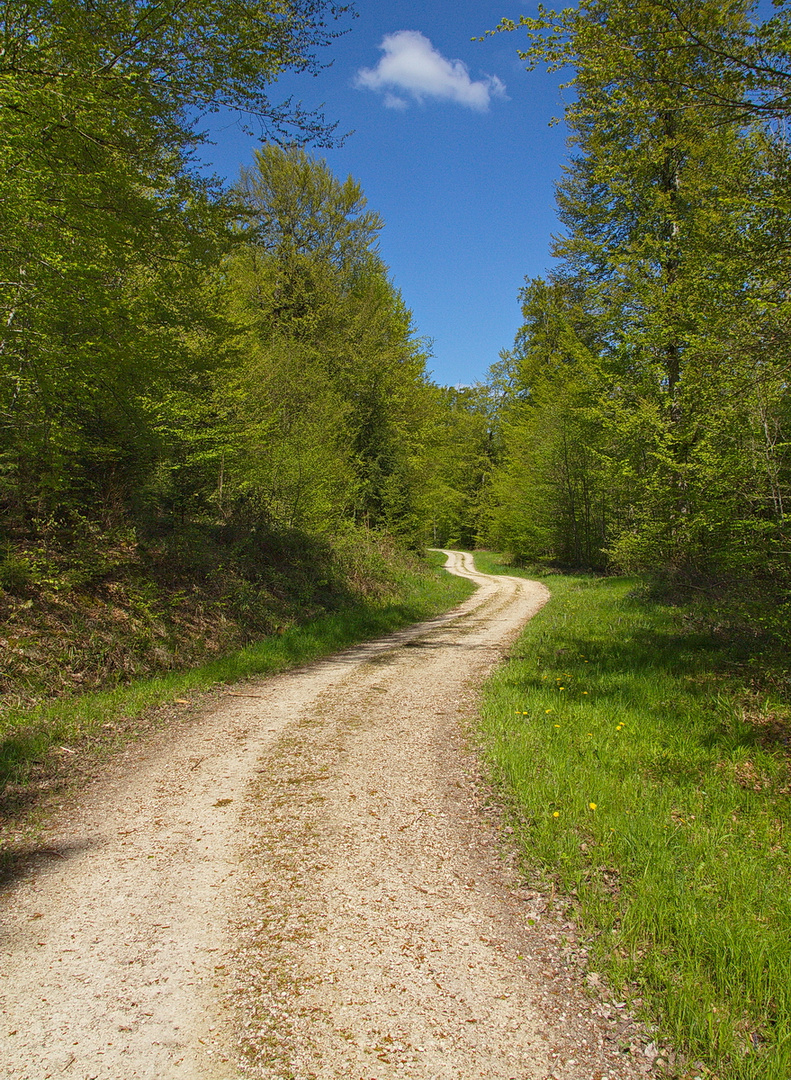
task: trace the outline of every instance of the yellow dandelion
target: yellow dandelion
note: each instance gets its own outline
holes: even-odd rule
[[[554,726],[554,727],[559,729],[560,727],[560,725],[558,724],[556,724],[552,726]]]
[[[597,810],[597,804],[593,802],[589,802],[589,809],[593,811]]]
[[[558,818],[559,817],[559,813],[560,812],[556,811],[552,813],[554,818]]]
[[[586,691],[582,691],[583,695],[588,695],[588,692]]]

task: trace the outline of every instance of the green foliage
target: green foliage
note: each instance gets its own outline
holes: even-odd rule
[[[284,69],[308,70],[315,62],[315,49],[333,36],[322,20],[344,11],[320,0],[243,4],[228,0],[213,3],[110,0],[88,3],[53,0],[33,5],[11,0],[0,11],[0,107],[4,119],[0,143],[0,487],[0,496],[18,529],[35,519],[95,500],[111,520],[141,485],[146,485],[172,447],[161,439],[162,416],[151,418],[150,401],[162,402],[195,382],[207,353],[195,356],[190,344],[201,335],[214,338],[214,354],[222,353],[222,327],[203,304],[205,273],[228,246],[233,207],[193,166],[192,153],[205,136],[196,130],[200,114],[226,107],[256,118],[269,130],[329,137],[326,126],[290,106],[270,103],[267,87]]]
[[[514,349],[498,371],[508,379],[509,399],[499,414],[504,448],[501,466],[496,470],[487,494],[489,505],[488,537],[498,546],[508,550],[519,562],[527,558],[591,566],[600,565],[611,510],[602,462],[609,443],[600,427],[597,405],[605,382],[597,358],[589,343],[590,335],[580,302],[565,282],[545,283],[537,280],[523,290],[523,312],[527,320]]]
[[[435,389],[428,420],[423,466],[425,487],[423,492],[421,512],[427,541],[447,547],[474,548],[478,533],[483,492],[489,477],[496,450],[493,444],[492,409],[485,388],[479,386],[464,388],[441,387]]]
[[[559,210],[567,232],[555,243],[559,266],[546,283],[533,281],[523,293],[526,322],[513,351],[503,428],[504,464],[491,483],[490,536],[519,555],[586,566],[606,563],[693,580],[709,577],[730,581],[747,572],[772,579],[781,591],[791,584],[786,515],[791,483],[789,444],[787,253],[786,235],[789,161],[786,142],[765,117],[785,100],[768,85],[786,69],[787,11],[756,27],[748,2],[667,4],[660,0],[583,0],[579,7],[520,20],[530,39],[525,60],[574,69],[575,99],[566,111],[574,153],[558,191]],[[766,69],[755,63],[762,49]]]
[[[323,0],[187,3],[128,0],[30,5],[12,0],[0,12],[0,106],[5,120],[0,145],[0,518],[12,544],[0,575],[8,592],[27,588],[26,554],[48,544],[52,536],[79,561],[84,525],[95,523],[108,542],[126,531],[143,550],[183,548],[187,558],[195,535],[238,535],[253,547],[264,537],[272,548],[308,535],[319,547],[347,534],[353,521],[419,543],[423,440],[431,399],[422,349],[375,245],[382,223],[352,178],[342,182],[297,144],[307,140],[331,144],[333,128],[290,103],[274,104],[268,88],[283,70],[315,71],[317,49],[336,35],[330,24],[349,9]],[[233,110],[288,147],[267,144],[230,194],[197,171],[192,154],[201,142],[200,115],[220,109]],[[255,607],[241,583],[238,605]],[[204,560],[203,575],[220,571]]]
[[[788,886],[791,858],[787,841],[791,763],[787,746],[791,721],[787,698],[771,690],[756,695],[746,663],[756,645],[745,640],[743,651],[700,628],[692,610],[655,602],[635,580],[556,576],[547,580],[553,599],[528,626],[509,663],[491,681],[484,700],[482,730],[486,752],[510,810],[522,853],[524,874],[542,881],[553,880],[589,936],[593,967],[606,972],[620,993],[641,999],[671,1042],[721,1075],[740,1080],[781,1080],[789,1071],[791,925]]]
[[[118,0],[9,2],[0,9],[0,476],[0,524],[6,544],[0,562],[0,608],[15,628],[2,676],[6,700],[82,690],[195,663],[354,597],[382,601],[402,571],[390,539],[417,548],[425,539],[435,433],[445,424],[443,395],[426,378],[424,349],[376,247],[382,224],[354,179],[340,180],[302,144],[332,145],[333,129],[319,116],[269,98],[270,86],[283,71],[316,71],[318,49],[330,42],[349,6],[322,0]],[[201,174],[193,155],[202,142],[201,116],[229,109],[270,139],[231,193]]]
[[[410,317],[376,250],[381,220],[369,210],[357,182],[336,180],[326,165],[300,149],[269,146],[257,154],[257,169],[244,172],[239,191],[249,226],[244,245],[225,266],[229,309],[240,331],[235,371],[221,380],[220,393],[233,401],[239,493],[276,520],[317,530],[331,530],[350,518],[417,543],[422,539],[417,507],[423,482],[419,465],[431,393],[425,372],[425,357],[413,333]]]
[[[256,168],[242,168],[239,193],[252,222],[252,234],[256,249],[276,260],[278,266],[279,312],[289,311],[293,293],[298,295],[300,280],[300,260],[305,260],[305,276],[310,277],[310,267],[323,266],[349,273],[369,259],[384,223],[376,213],[366,210],[367,201],[359,184],[350,175],[344,182],[338,181],[324,161],[318,161],[296,146],[283,150],[272,143],[256,153]],[[297,314],[303,308],[296,298],[293,305]]]

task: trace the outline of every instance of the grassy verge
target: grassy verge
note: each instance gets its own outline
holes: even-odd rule
[[[490,682],[483,705],[482,730],[486,753],[512,815],[528,876],[555,884],[569,899],[590,942],[592,965],[605,973],[625,995],[641,999],[669,1039],[707,1067],[694,1073],[729,1080],[787,1080],[791,1073],[791,765],[788,703],[757,695],[740,671],[732,646],[702,631],[677,608],[644,600],[636,581],[555,576],[547,580],[553,599],[527,627],[508,664]],[[491,556],[475,557],[480,570],[520,573]]]
[[[189,670],[141,680],[106,691],[72,696],[32,708],[8,708],[0,719],[0,811],[8,822],[28,810],[40,791],[48,790],[74,772],[78,762],[83,771],[101,755],[136,736],[144,725],[170,723],[187,714],[184,707],[194,704],[196,696],[215,687],[255,676],[272,674],[331,653],[358,642],[378,636],[449,609],[467,597],[473,588],[469,582],[437,570],[445,557],[432,553],[429,557],[430,570],[403,569],[387,598],[361,599],[339,611],[320,616]]]

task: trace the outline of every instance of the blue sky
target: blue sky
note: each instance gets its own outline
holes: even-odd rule
[[[353,131],[342,148],[318,152],[341,178],[351,173],[361,184],[371,207],[385,218],[380,251],[414,316],[417,332],[433,341],[429,367],[437,383],[466,384],[481,380],[501,349],[509,347],[521,320],[517,294],[525,278],[547,271],[551,234],[559,229],[554,214],[554,189],[566,154],[564,125],[550,127],[551,117],[562,115],[563,104],[557,76],[526,72],[515,51],[524,41],[517,31],[478,42],[470,40],[496,25],[502,16],[516,18],[532,6],[487,0],[358,0],[359,17],[348,23],[350,31],[321,54],[332,66],[317,77],[291,75],[282,80],[273,96],[292,94],[312,108],[323,103],[327,118],[338,121],[340,132]],[[257,142],[234,125],[213,129],[216,145],[204,153],[219,174],[234,181],[241,165],[250,165]]]

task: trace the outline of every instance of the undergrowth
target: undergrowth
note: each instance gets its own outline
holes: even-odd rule
[[[322,538],[287,529],[273,530],[189,525],[142,539],[132,529],[104,532],[87,522],[70,523],[70,528],[40,527],[34,537],[7,543],[0,551],[0,705],[28,706],[77,692],[100,689],[201,664],[273,633],[280,633],[320,614],[341,610],[360,601],[383,599],[399,594],[399,576],[410,561],[387,537],[351,528],[337,536]]]
[[[670,1040],[722,1080],[787,1080],[791,1073],[791,760],[791,715],[787,699],[745,664],[743,642],[732,641],[679,606],[656,602],[636,580],[554,575],[546,581],[553,598],[527,627],[508,663],[490,680],[483,704],[481,739],[514,823],[526,876],[553,884],[568,898],[590,940],[591,960],[625,995],[641,1000]],[[520,574],[491,555],[475,556],[480,570]]]

